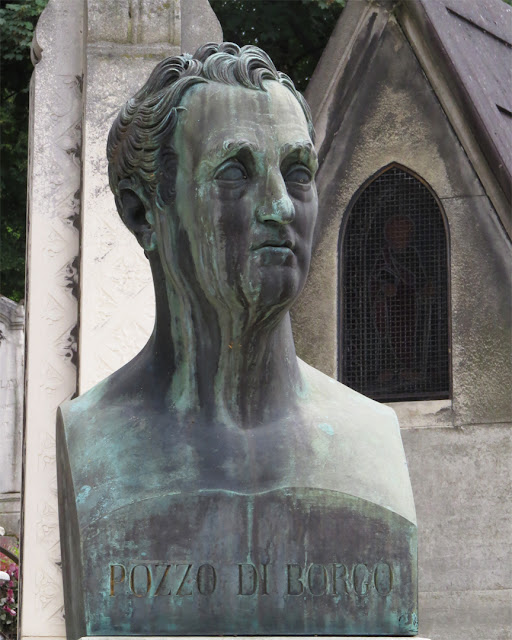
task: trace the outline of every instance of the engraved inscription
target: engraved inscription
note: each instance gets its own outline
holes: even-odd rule
[[[151,576],[151,572],[147,565],[137,565],[132,568],[130,574],[130,588],[133,594],[137,597],[143,597],[147,596],[151,589],[152,580]],[[141,568],[144,575],[145,572],[145,578],[141,579],[146,583],[142,587],[142,592],[139,592],[136,587],[135,572],[139,569],[139,580],[136,581],[140,586],[141,580],[140,578]]]
[[[189,575],[192,565],[188,564],[189,565],[176,565],[176,567],[181,569],[186,566],[184,573],[182,574],[182,578],[176,593],[177,596],[188,596],[192,595],[192,590],[190,586],[190,580]]]
[[[369,579],[369,572],[367,566],[364,564],[359,564],[354,567],[353,574],[353,580],[354,588],[355,592],[359,595],[366,595],[368,587]]]
[[[268,589],[267,591],[268,581],[267,564],[263,564],[259,570],[255,565],[248,563],[238,564],[238,570],[239,584],[238,595],[249,596],[259,593],[261,595],[268,595]]]
[[[215,591],[216,583],[216,574],[215,570],[213,566],[209,564],[204,564],[199,567],[197,574],[196,580],[198,592],[202,595],[211,595]]]
[[[118,563],[109,566],[109,597],[124,595],[138,598],[169,597],[183,598],[196,595],[210,596],[217,591],[219,571],[227,578],[223,585],[241,597],[264,596],[278,592],[277,584],[283,584],[283,596],[352,596],[364,598],[374,595],[385,597],[393,590],[393,572],[391,564],[383,561],[374,564],[357,563],[351,566],[336,562],[327,564],[315,563],[308,564],[290,563],[280,568],[269,563],[265,564],[240,563],[216,568],[212,564],[170,563],[149,562],[126,565]],[[278,580],[279,571],[284,580]]]
[[[391,592],[392,588],[392,573],[390,565],[386,563],[382,562],[377,564],[373,573],[374,583],[376,589],[379,594],[383,596],[387,595]]]
[[[121,584],[124,582],[126,575],[126,570],[124,566],[115,564],[110,566],[110,596],[115,596],[115,592],[116,584]]]
[[[165,565],[165,569],[163,574],[159,582],[154,595],[156,596],[165,595],[170,595],[170,592],[165,594],[163,589],[163,585],[164,585],[167,579],[169,571],[172,565],[167,564],[169,565]]]
[[[208,596],[214,593],[217,583],[217,576],[215,568],[211,564],[205,563],[196,568],[191,564],[180,563],[174,564],[151,563],[147,564],[140,563],[128,568],[122,564],[110,564],[110,597],[121,595],[131,595],[139,598],[164,596],[189,597],[197,593]]]
[[[334,563],[327,565],[313,563],[305,567],[299,564],[287,564],[287,595],[298,596],[306,593],[314,596],[352,594],[359,596],[368,596],[373,589],[381,596],[386,596],[392,591],[393,577],[391,565],[385,562],[379,562],[373,566],[361,563],[349,567],[340,563]]]
[[[325,595],[327,589],[328,583],[327,571],[324,565],[316,564],[311,564],[307,572],[308,580],[308,589],[312,595],[317,596]]]

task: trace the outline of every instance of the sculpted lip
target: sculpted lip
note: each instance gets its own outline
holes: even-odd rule
[[[294,243],[289,239],[277,240],[279,239],[267,239],[255,245],[253,245],[252,249],[255,250],[270,248],[288,250],[292,251],[294,247]]]

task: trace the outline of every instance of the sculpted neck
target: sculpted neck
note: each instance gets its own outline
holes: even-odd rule
[[[290,408],[296,403],[303,384],[299,371],[288,311],[276,312],[272,318],[259,318],[257,313],[239,310],[235,313],[216,308],[201,296],[182,296],[166,283],[159,287],[155,278],[157,309],[155,329],[149,345],[158,370],[168,371],[167,404],[184,413],[201,413],[206,420],[248,427],[277,420],[281,415],[290,413]]]

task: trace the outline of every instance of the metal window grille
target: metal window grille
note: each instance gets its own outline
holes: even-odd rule
[[[414,177],[398,167],[392,167],[369,184],[350,211],[343,238],[341,268],[341,337],[340,370],[342,382],[360,392],[380,401],[448,398],[450,390],[449,360],[447,241],[442,212],[429,189]]]

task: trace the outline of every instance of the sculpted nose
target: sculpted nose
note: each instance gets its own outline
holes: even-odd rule
[[[283,225],[291,223],[295,217],[295,210],[293,204],[288,196],[283,196],[278,200],[274,200],[264,205],[257,208],[256,213],[256,217],[261,222],[272,221]]]
[[[268,191],[263,204],[257,207],[256,212],[256,218],[261,222],[272,221],[283,225],[291,223],[295,217],[295,209],[293,203],[288,195],[284,181],[280,175],[279,178],[273,181],[272,185],[267,186]]]

